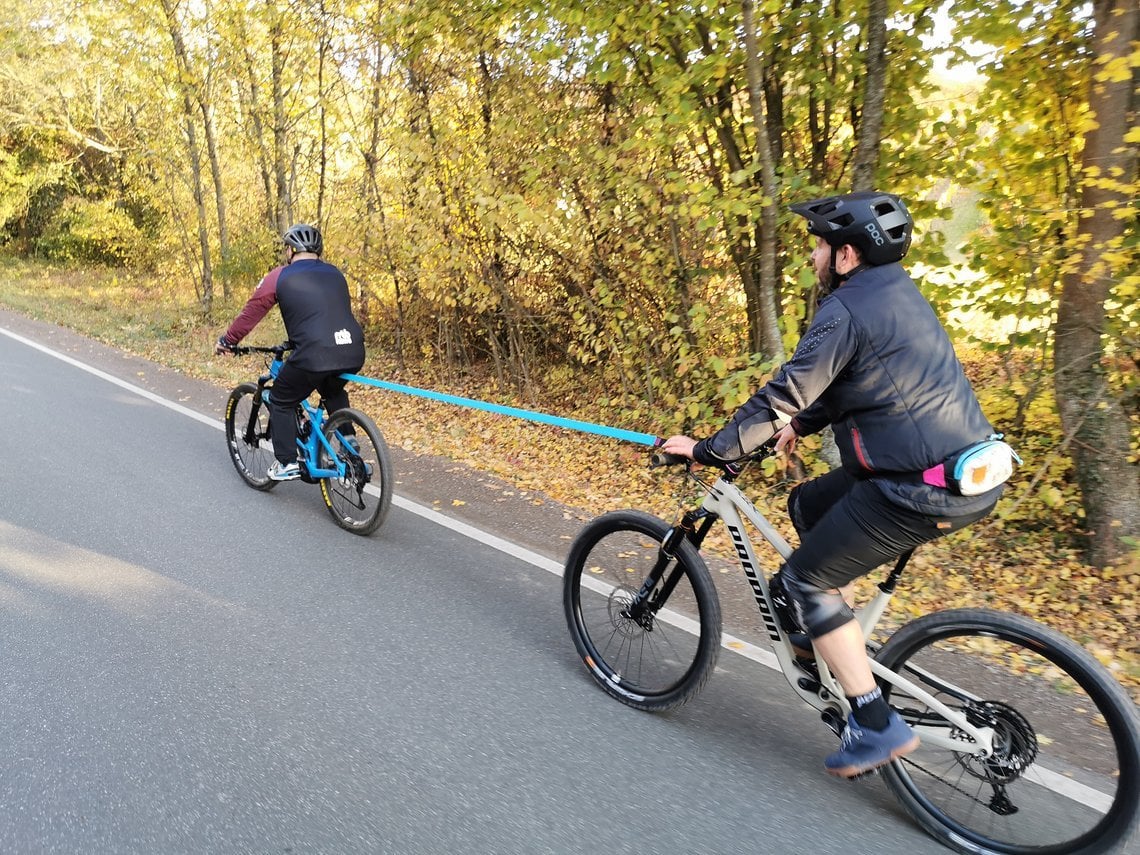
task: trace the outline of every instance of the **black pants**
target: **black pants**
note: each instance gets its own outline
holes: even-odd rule
[[[274,382],[270,392],[270,431],[276,459],[283,464],[295,462],[298,458],[296,408],[301,401],[307,399],[315,390],[319,393],[328,414],[349,406],[349,398],[345,388],[347,382],[340,375],[344,373],[357,373],[361,365],[331,372],[311,372],[295,367],[286,360]]]
[[[858,480],[841,468],[798,486],[789,495],[789,514],[800,536],[800,544],[786,562],[796,577],[822,589],[839,588],[908,550],[964,527],[988,515],[994,505],[966,516],[944,517],[929,516],[891,503],[871,480]]]

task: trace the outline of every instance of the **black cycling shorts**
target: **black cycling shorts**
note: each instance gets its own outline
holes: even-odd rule
[[[800,536],[800,545],[787,560],[795,576],[822,589],[839,588],[913,548],[964,527],[988,515],[995,505],[964,516],[946,517],[932,516],[892,503],[872,480],[859,480],[841,468],[799,485],[792,490],[788,504],[790,517]]]

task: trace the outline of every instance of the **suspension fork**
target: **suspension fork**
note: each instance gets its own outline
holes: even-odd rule
[[[652,617],[668,600],[683,574],[683,570],[679,564],[673,563],[677,551],[686,539],[698,549],[717,518],[716,514],[703,508],[687,511],[678,523],[667,531],[661,542],[654,565],[635,597],[623,612],[623,616],[634,620],[647,629],[652,629]],[[672,562],[674,566],[662,585],[662,578]]]
[[[244,440],[248,445],[253,445],[260,441],[256,433],[259,411],[261,407],[268,407],[268,401],[266,397],[266,391],[269,383],[272,379],[272,375],[266,374],[258,378],[256,391],[244,433]]]

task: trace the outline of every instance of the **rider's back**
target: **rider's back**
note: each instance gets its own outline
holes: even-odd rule
[[[344,276],[336,267],[318,259],[297,259],[281,270],[276,287],[278,304],[289,336],[295,347],[290,360],[296,367],[312,372],[355,370],[363,364],[365,352],[361,327],[352,313],[350,293]]]

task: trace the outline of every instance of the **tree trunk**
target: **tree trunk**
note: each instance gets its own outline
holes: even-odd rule
[[[1127,224],[1113,213],[1134,203],[1129,192],[1136,186],[1137,152],[1124,138],[1135,123],[1136,85],[1128,66],[1131,44],[1139,37],[1140,7],[1128,0],[1096,0],[1093,73],[1088,104],[1096,122],[1084,138],[1084,178],[1075,265],[1064,277],[1056,327],[1055,382],[1058,407],[1065,432],[1073,437],[1072,453],[1086,517],[1088,561],[1102,568],[1124,556],[1128,549],[1124,539],[1140,537],[1140,482],[1136,464],[1130,464],[1130,414],[1109,386],[1104,369],[1105,302],[1119,272],[1111,267],[1110,249],[1118,252]],[[1113,64],[1124,73],[1106,71]]]
[[[194,89],[188,54],[177,17],[176,0],[162,0],[162,6],[168,26],[168,33],[171,38],[175,56],[175,70],[179,77],[178,86],[182,96],[187,149],[191,172],[191,185],[196,208],[198,241],[201,260],[201,289],[199,297],[202,310],[207,313],[212,309],[213,287],[208,224],[202,175],[201,155],[195,123],[195,102]]]
[[[239,16],[240,40],[244,48],[244,62],[243,69],[246,74],[245,86],[239,87],[239,101],[249,121],[238,122],[241,126],[245,127],[257,154],[257,163],[263,196],[264,226],[269,229],[277,228],[270,161],[271,157],[266,144],[265,127],[262,112],[260,92],[251,38],[246,27],[244,18]]]
[[[316,208],[316,222],[321,225],[324,221],[324,207],[328,178],[328,117],[325,88],[325,72],[328,54],[331,46],[326,23],[328,16],[324,0],[319,3],[320,26],[319,37],[317,86],[319,106],[319,138],[320,142],[317,203]]]
[[[230,287],[229,274],[225,272],[225,262],[229,260],[231,253],[226,207],[223,189],[223,182],[212,109],[203,93],[199,99],[199,105],[202,116],[208,157],[213,184],[218,222],[219,250],[223,263],[222,286],[223,301],[230,298]]]
[[[743,17],[749,99],[756,136],[755,156],[759,161],[763,198],[758,239],[758,272],[757,317],[755,322],[760,328],[753,347],[770,360],[782,361],[785,355],[778,323],[778,228],[780,187],[765,113],[764,82],[756,36],[753,0],[743,0]]]
[[[382,82],[382,42],[379,24],[381,14],[378,9],[372,35],[374,50],[368,102],[368,143],[363,155],[364,170],[361,180],[361,193],[364,200],[364,224],[361,251],[361,265],[364,275],[368,275],[372,259],[375,230],[372,224],[378,213],[383,222],[383,213],[379,196],[377,173],[379,158],[380,130],[380,98]],[[366,331],[373,325],[371,296],[366,287],[360,287],[358,293],[360,320]],[[397,353],[399,359],[399,347],[397,338]]]
[[[866,28],[867,40],[864,68],[865,72],[862,106],[859,115],[852,181],[852,190],[857,191],[873,190],[879,161],[886,89],[886,34],[887,0],[869,0],[868,16]]]
[[[275,185],[274,216],[278,233],[283,234],[292,223],[293,215],[289,181],[290,166],[287,151],[287,133],[284,82],[285,48],[282,43],[285,37],[284,15],[274,7],[271,12],[273,17],[270,27],[272,97],[273,111],[273,161],[272,166]]]

